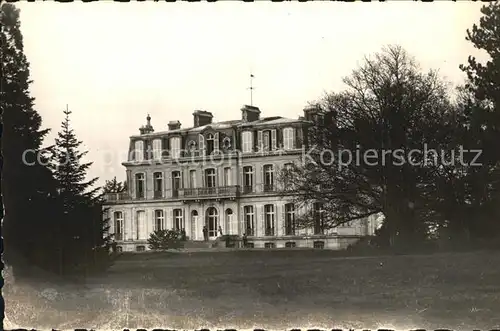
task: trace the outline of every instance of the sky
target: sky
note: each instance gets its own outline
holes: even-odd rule
[[[168,121],[179,120],[184,128],[192,126],[194,109],[212,111],[215,121],[239,119],[241,106],[250,103],[250,72],[254,75],[253,104],[261,109],[261,116],[279,116],[298,118],[307,103],[319,99],[325,92],[342,91],[342,78],[349,75],[362,61],[364,56],[379,52],[384,45],[399,44],[418,61],[424,70],[438,69],[443,78],[455,85],[462,83],[465,77],[458,67],[471,54],[482,56],[465,38],[467,29],[479,21],[481,3],[468,1],[424,3],[407,1],[382,3],[348,3],[328,2],[288,3],[223,1],[215,3],[116,3],[105,1],[94,3],[63,3],[43,2],[15,4],[21,11],[21,28],[24,38],[25,53],[31,65],[32,92],[37,110],[43,118],[43,127],[53,129],[46,140],[46,145],[52,144],[63,119],[66,104],[72,112],[71,119],[74,131],[88,153],[86,159],[94,163],[89,172],[89,177],[100,177],[99,184],[115,176],[120,180],[125,180],[125,169],[122,165],[129,145],[129,137],[139,133],[139,127],[146,123],[146,116],[150,113],[155,131],[166,131]]]

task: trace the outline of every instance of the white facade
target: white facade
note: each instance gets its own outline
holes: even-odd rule
[[[203,227],[207,226],[210,240],[215,240],[220,234],[219,226],[223,234],[240,235],[246,234],[250,245],[256,248],[309,247],[343,249],[363,236],[374,234],[375,227],[373,219],[367,219],[334,229],[324,230],[319,227],[308,229],[297,229],[294,225],[294,216],[305,210],[297,210],[287,198],[279,195],[280,188],[277,179],[278,173],[287,164],[298,161],[306,140],[303,129],[305,121],[286,119],[277,117],[260,119],[255,107],[242,108],[244,120],[203,124],[203,116],[211,117],[211,113],[203,112],[195,113],[195,127],[188,129],[173,127],[167,132],[154,133],[148,119],[148,125],[141,128],[141,135],[131,137],[130,159],[123,163],[127,170],[128,192],[108,195],[106,208],[111,222],[110,232],[114,234],[119,249],[126,251],[147,250],[147,238],[156,228],[184,230],[189,240],[203,240]]]

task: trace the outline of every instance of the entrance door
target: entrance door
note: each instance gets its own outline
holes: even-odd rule
[[[236,233],[234,229],[233,218],[233,214],[232,209],[228,209],[230,208],[226,209],[225,224],[225,228],[224,226],[225,233],[223,234],[234,234]]]
[[[193,210],[191,214],[191,232],[190,239],[193,240],[199,240],[200,236],[199,230],[200,232],[201,230],[202,229],[198,229],[198,212],[195,210]]]
[[[137,240],[143,240],[147,239],[146,230],[146,226],[145,211],[137,211]]]
[[[211,207],[207,209],[207,217],[206,224],[208,231],[208,235],[210,240],[216,239],[218,235],[218,213],[216,208],[212,207]]]

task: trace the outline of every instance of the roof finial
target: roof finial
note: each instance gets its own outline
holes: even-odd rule
[[[151,118],[149,114],[148,114],[146,118],[147,120],[147,124],[139,129],[141,133],[141,134],[145,134],[154,132],[154,130],[151,124]]]

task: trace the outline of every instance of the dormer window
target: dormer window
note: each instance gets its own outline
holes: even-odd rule
[[[190,152],[194,152],[196,148],[196,142],[193,140],[191,140],[188,144],[188,148]]]
[[[179,158],[180,157],[181,147],[181,138],[179,137],[174,137],[170,138],[170,149],[171,157],[175,159]]]
[[[215,142],[214,135],[210,133],[209,133],[206,138],[206,145],[207,155],[211,155],[214,150]]]
[[[226,150],[231,148],[231,139],[229,137],[225,137],[223,140],[223,148],[226,149]]]
[[[270,131],[264,131],[263,134],[263,147],[264,151],[268,151],[270,150],[270,146],[271,140]]]
[[[156,161],[157,160],[161,159],[162,153],[161,139],[154,139],[153,142],[153,157]]]
[[[139,140],[135,142],[135,151],[134,156],[136,161],[143,161],[144,159],[144,142],[141,140]]]
[[[253,141],[252,132],[250,131],[244,131],[246,132],[242,132],[242,152],[244,153],[248,153],[252,151],[252,139]]]
[[[295,148],[295,129],[291,127],[288,127],[283,129],[283,148],[286,150],[290,150]]]
[[[206,137],[206,151],[207,155],[211,155],[214,151],[218,151],[219,149],[219,144],[218,133],[212,134],[213,133],[209,133]]]

